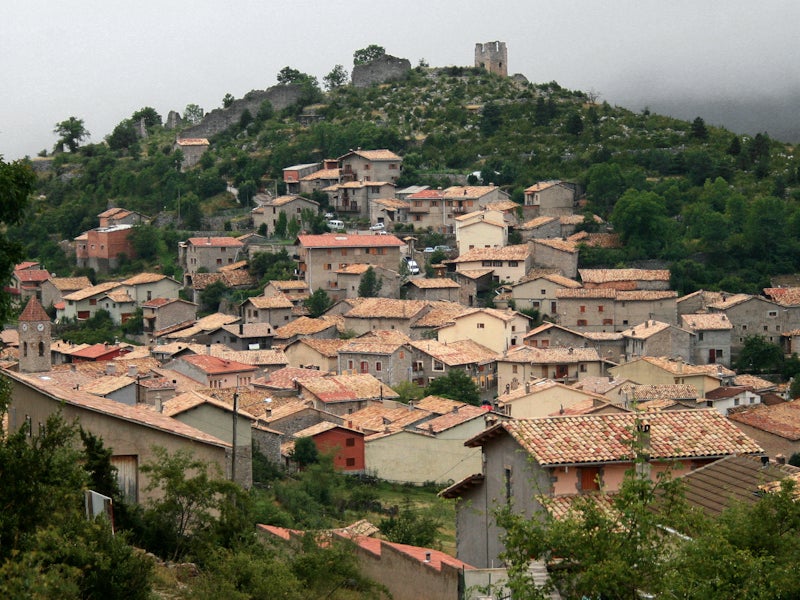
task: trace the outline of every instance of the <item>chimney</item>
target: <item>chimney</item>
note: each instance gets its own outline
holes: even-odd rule
[[[761,456],[760,458],[762,467],[764,467],[768,466],[770,461],[768,456]]]
[[[243,325],[244,325],[241,321],[239,324],[239,335],[242,336],[243,336]]]
[[[209,355],[211,354],[211,344],[207,344],[206,347],[206,354]]]
[[[105,370],[106,374],[107,375],[111,376],[116,375],[116,365],[117,364],[112,361],[107,361],[105,366]]]
[[[776,454],[775,459],[776,463],[779,465],[785,465],[786,463],[786,459],[785,455],[781,454]]]
[[[137,370],[136,366],[132,365],[128,365],[128,376],[131,378],[135,378],[137,375]]]
[[[431,552],[426,552],[425,555],[425,563],[430,563],[431,561]]]
[[[160,395],[157,395],[155,399],[155,404],[154,402],[155,409],[158,413],[162,413],[163,411],[163,406],[162,401]]]
[[[265,416],[268,418],[272,416],[272,410],[271,408],[267,408],[265,411]]]

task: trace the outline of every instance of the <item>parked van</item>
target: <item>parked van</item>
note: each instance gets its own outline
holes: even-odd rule
[[[417,262],[409,257],[405,256],[404,259],[411,275],[416,275],[420,273],[420,269]]]
[[[330,230],[335,231],[342,231],[346,228],[342,220],[329,220],[326,224]]]

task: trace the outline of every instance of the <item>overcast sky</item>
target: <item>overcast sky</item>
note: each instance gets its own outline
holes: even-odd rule
[[[42,0],[5,3],[0,26],[2,89],[0,96],[0,152],[7,161],[54,147],[54,124],[73,115],[84,120],[93,142],[101,141],[120,121],[144,106],[153,106],[164,118],[171,109],[181,112],[192,102],[209,111],[219,106],[226,92],[241,98],[247,91],[274,86],[277,71],[288,65],[321,78],[338,62],[351,70],[353,51],[373,43],[384,46],[389,54],[409,59],[414,66],[423,57],[431,66],[472,65],[475,42],[499,40],[507,43],[509,72],[521,73],[534,82],[556,81],[565,88],[596,91],[604,101],[637,110],[645,107],[685,118],[704,117],[708,123],[800,140],[799,2],[792,0],[754,2],[738,0],[507,1],[440,0],[364,1],[195,0],[191,1]]]

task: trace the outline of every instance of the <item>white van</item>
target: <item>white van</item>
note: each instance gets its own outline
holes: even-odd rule
[[[420,269],[417,262],[409,257],[407,255],[404,259],[411,275],[416,275],[420,273]]]
[[[330,230],[335,231],[342,231],[346,228],[342,220],[329,220],[326,224]]]

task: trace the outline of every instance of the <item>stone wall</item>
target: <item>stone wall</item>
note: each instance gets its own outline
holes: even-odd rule
[[[489,71],[498,75],[504,76],[508,76],[507,63],[507,51],[505,42],[494,41],[485,43],[476,43],[475,50],[475,66]]]
[[[366,64],[358,65],[354,66],[352,73],[352,84],[356,87],[368,87],[373,85],[403,78],[411,68],[410,60],[395,57],[388,55],[384,55]]]
[[[278,85],[265,90],[254,90],[246,94],[244,98],[236,100],[227,108],[218,108],[206,114],[200,123],[181,132],[180,137],[185,138],[208,138],[227,129],[231,126],[238,123],[244,111],[247,110],[255,117],[264,101],[267,100],[271,103],[274,110],[279,111],[295,103],[300,99],[302,92],[302,87],[298,85]]]

